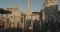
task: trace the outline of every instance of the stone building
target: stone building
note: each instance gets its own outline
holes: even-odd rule
[[[12,14],[7,14],[6,18],[7,17],[8,20],[9,18],[9,22],[12,24],[10,24],[11,28],[17,28],[20,24],[21,20],[21,13],[20,8],[19,10],[17,3],[15,8],[7,8],[5,9],[12,12]],[[18,23],[19,25],[17,25]]]
[[[32,12],[32,16],[33,26],[33,32],[37,32],[40,31],[41,20],[40,17],[40,12]]]
[[[31,12],[30,9],[30,0],[25,1],[27,2],[26,12],[24,13],[23,11],[22,13],[18,6],[18,5],[17,3],[15,7],[8,7],[4,10],[9,11],[13,12],[10,14],[9,13],[5,14],[6,20],[6,22],[4,22],[4,28],[18,28],[16,27],[23,29],[27,28],[28,29],[32,30],[33,31],[34,26],[37,30],[38,25],[39,26],[40,26],[40,12]],[[36,26],[37,27],[35,27],[35,26]],[[41,28],[39,28],[39,29],[40,29]]]
[[[42,23],[41,27],[42,25],[41,30],[42,32],[46,32],[44,31],[49,32],[49,31],[52,32],[56,32],[56,27],[57,29],[56,25],[57,21],[57,17],[58,9],[58,5],[57,0],[45,0],[43,6],[43,8],[41,12],[42,12]],[[44,14],[43,15],[43,13],[44,13]],[[52,25],[52,23],[53,23],[53,24]],[[48,28],[47,29],[47,27],[48,27]]]

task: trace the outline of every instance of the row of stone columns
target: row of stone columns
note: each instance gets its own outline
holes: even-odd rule
[[[18,26],[17,22],[7,22],[9,23],[5,22],[4,24],[4,28],[18,28],[18,27],[17,24]]]

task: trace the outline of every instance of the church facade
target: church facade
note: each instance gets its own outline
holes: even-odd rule
[[[58,16],[59,11],[58,9],[58,5],[57,1],[59,0],[45,0],[44,4],[43,5],[43,9],[41,11],[42,15],[41,13],[42,18],[40,19],[42,19],[41,24],[42,22],[41,27],[41,32],[46,32],[44,31],[49,32],[56,32],[58,30],[59,24],[58,25],[59,21],[60,18]]]

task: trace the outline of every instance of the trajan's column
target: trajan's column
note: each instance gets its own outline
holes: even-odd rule
[[[26,20],[31,19],[31,16],[29,16],[33,13],[30,11],[30,0],[27,0],[27,4],[26,15]]]
[[[32,30],[31,28],[33,28],[33,26],[32,15],[31,17],[32,13],[30,9],[30,0],[27,0],[26,3],[27,4],[26,9],[26,21],[30,21],[31,19],[31,23],[29,25],[31,24],[31,27],[28,28]],[[25,23],[26,25],[26,22]],[[26,26],[25,25],[25,27],[26,27]]]

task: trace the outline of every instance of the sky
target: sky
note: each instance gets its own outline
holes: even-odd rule
[[[4,8],[11,7],[15,7],[17,2],[18,5],[20,10],[24,12],[26,11],[26,0],[0,0],[0,8]],[[44,8],[43,7],[44,0],[30,0],[30,10],[33,12],[41,12],[39,11]],[[60,0],[58,0],[59,10],[60,8]]]

